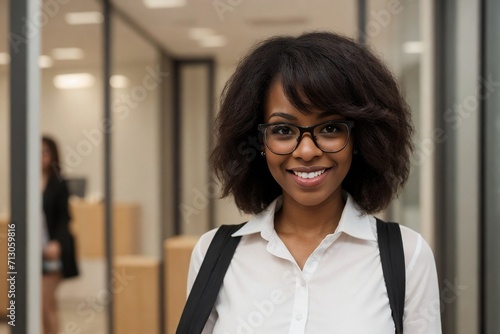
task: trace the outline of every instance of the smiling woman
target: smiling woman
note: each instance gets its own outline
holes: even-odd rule
[[[372,215],[385,208],[402,188],[409,174],[412,127],[409,109],[392,75],[368,48],[339,35],[325,32],[314,32],[295,37],[275,37],[258,44],[241,62],[225,87],[216,126],[217,141],[211,157],[214,169],[222,184],[223,196],[232,195],[241,211],[256,214],[252,219],[230,236],[241,240],[233,257],[214,306],[206,323],[202,333],[250,333],[257,328],[264,333],[403,333],[441,333],[439,313],[423,318],[421,311],[431,309],[439,298],[436,270],[431,249],[419,234],[405,227],[393,223],[396,233],[390,237],[391,249],[390,257],[402,259],[391,267],[400,279],[390,279],[386,274],[385,250],[382,233],[386,226]],[[201,237],[192,255],[188,285],[197,298],[199,279],[194,282],[207,253],[207,261],[212,260],[219,233],[214,229]],[[278,307],[266,300],[274,291],[284,291]],[[258,144],[245,149],[249,138],[257,139]],[[396,285],[401,287],[399,299],[392,296]]]

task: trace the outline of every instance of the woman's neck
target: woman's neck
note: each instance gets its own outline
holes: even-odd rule
[[[275,228],[278,234],[293,235],[298,235],[306,237],[312,237],[316,236],[323,237],[334,232],[338,225],[345,205],[341,190],[338,190],[328,199],[322,203],[314,206],[306,206],[302,205],[286,194],[283,195],[283,204],[281,210],[275,215]]]

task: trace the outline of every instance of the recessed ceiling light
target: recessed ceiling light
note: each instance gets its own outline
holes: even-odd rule
[[[199,41],[200,42],[200,46],[207,48],[218,47],[222,47],[226,45],[227,41],[225,37],[220,35],[214,35],[212,36],[208,36]]]
[[[188,33],[190,38],[196,40],[200,40],[205,38],[208,36],[216,35],[213,29],[207,28],[191,28]]]
[[[186,6],[186,0],[143,0],[144,5],[148,8],[173,8]]]
[[[84,53],[82,49],[78,48],[56,48],[52,50],[52,55],[54,59],[59,60],[76,60],[81,59],[84,57]]]
[[[8,65],[10,62],[10,56],[9,54],[4,52],[0,52],[0,65]]]
[[[410,42],[405,42],[403,45],[403,51],[408,54],[418,54],[422,53],[423,49],[423,43],[420,41],[408,41]]]
[[[65,20],[68,24],[72,25],[93,24],[98,24],[103,22],[103,16],[100,12],[94,11],[90,11],[92,12],[78,12],[66,13],[65,16]]]
[[[110,79],[110,83],[113,88],[125,88],[129,86],[130,81],[126,76],[120,75],[112,75]]]
[[[54,63],[52,58],[50,56],[44,55],[40,55],[38,61],[39,67],[42,68],[48,68],[52,67]]]
[[[74,73],[70,74],[63,74],[55,76],[53,80],[54,86],[59,89],[72,89],[87,88],[92,86],[95,81],[95,77],[89,73]]]

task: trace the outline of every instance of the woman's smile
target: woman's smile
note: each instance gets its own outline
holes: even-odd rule
[[[291,176],[299,186],[306,187],[315,187],[321,185],[327,177],[331,169],[332,168],[318,167],[298,167],[300,168],[295,168],[288,170],[288,171]]]

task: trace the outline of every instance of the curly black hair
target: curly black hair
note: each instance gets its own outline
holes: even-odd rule
[[[283,192],[272,176],[265,160],[259,157],[262,146],[258,139],[257,125],[264,122],[263,111],[269,88],[274,79],[279,78],[286,96],[292,105],[305,114],[313,113],[313,109],[339,115],[356,122],[352,133],[355,148],[359,153],[354,156],[350,169],[342,184],[343,189],[349,192],[365,213],[375,213],[385,208],[399,192],[408,178],[413,145],[411,140],[413,129],[410,110],[394,77],[380,59],[366,46],[338,34],[327,32],[310,32],[297,37],[287,36],[272,37],[257,44],[239,64],[235,72],[227,82],[222,93],[219,113],[216,120],[216,143],[210,158],[212,168],[222,184],[222,197],[233,195],[238,208],[247,213],[259,213]]]

